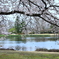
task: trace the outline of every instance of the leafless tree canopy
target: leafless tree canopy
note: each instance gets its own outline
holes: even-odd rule
[[[39,19],[43,19],[45,21],[58,27],[59,27],[59,17],[58,19],[59,13],[59,4],[56,2],[57,0],[0,0],[0,15],[8,15],[18,13],[22,14],[28,16],[26,17],[30,16],[36,18],[34,17],[39,17]],[[58,1],[58,2],[59,2],[59,1]]]

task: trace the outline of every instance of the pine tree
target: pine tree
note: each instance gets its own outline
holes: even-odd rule
[[[17,15],[17,17],[15,22],[15,26],[16,32],[17,34],[21,34],[23,32],[25,25],[25,21],[22,19],[21,21]]]

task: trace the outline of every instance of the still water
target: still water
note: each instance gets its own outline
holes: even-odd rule
[[[4,48],[7,49],[7,48],[21,51],[34,51],[39,48],[53,49],[59,49],[59,38],[53,37],[24,37],[17,36],[13,37],[0,37],[0,48]]]

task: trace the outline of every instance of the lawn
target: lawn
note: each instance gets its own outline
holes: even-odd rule
[[[23,34],[19,34],[21,35],[7,35],[10,36],[21,36],[32,37],[50,37],[55,35],[53,34],[27,34],[29,35]]]
[[[20,35],[15,34],[15,35],[12,34],[7,36],[20,36],[32,37],[48,37],[55,36],[55,34],[27,34],[29,35],[23,34],[18,34]],[[7,35],[0,35],[0,37],[6,36]]]
[[[5,35],[4,35],[0,34],[0,37],[7,36]]]
[[[18,51],[20,52],[16,51],[0,51],[0,59],[59,59],[59,54],[49,54],[39,53],[27,52],[22,52]]]

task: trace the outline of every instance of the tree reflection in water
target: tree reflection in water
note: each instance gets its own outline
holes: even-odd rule
[[[9,48],[21,51],[35,51],[35,49],[40,48],[41,48],[53,49],[54,48],[59,49],[59,38],[57,37],[27,37],[25,38],[21,36],[10,36],[8,37],[1,37],[0,39],[0,43],[1,47],[0,48],[2,47],[3,48]]]
[[[21,50],[21,47],[17,45],[15,48],[17,50]]]

